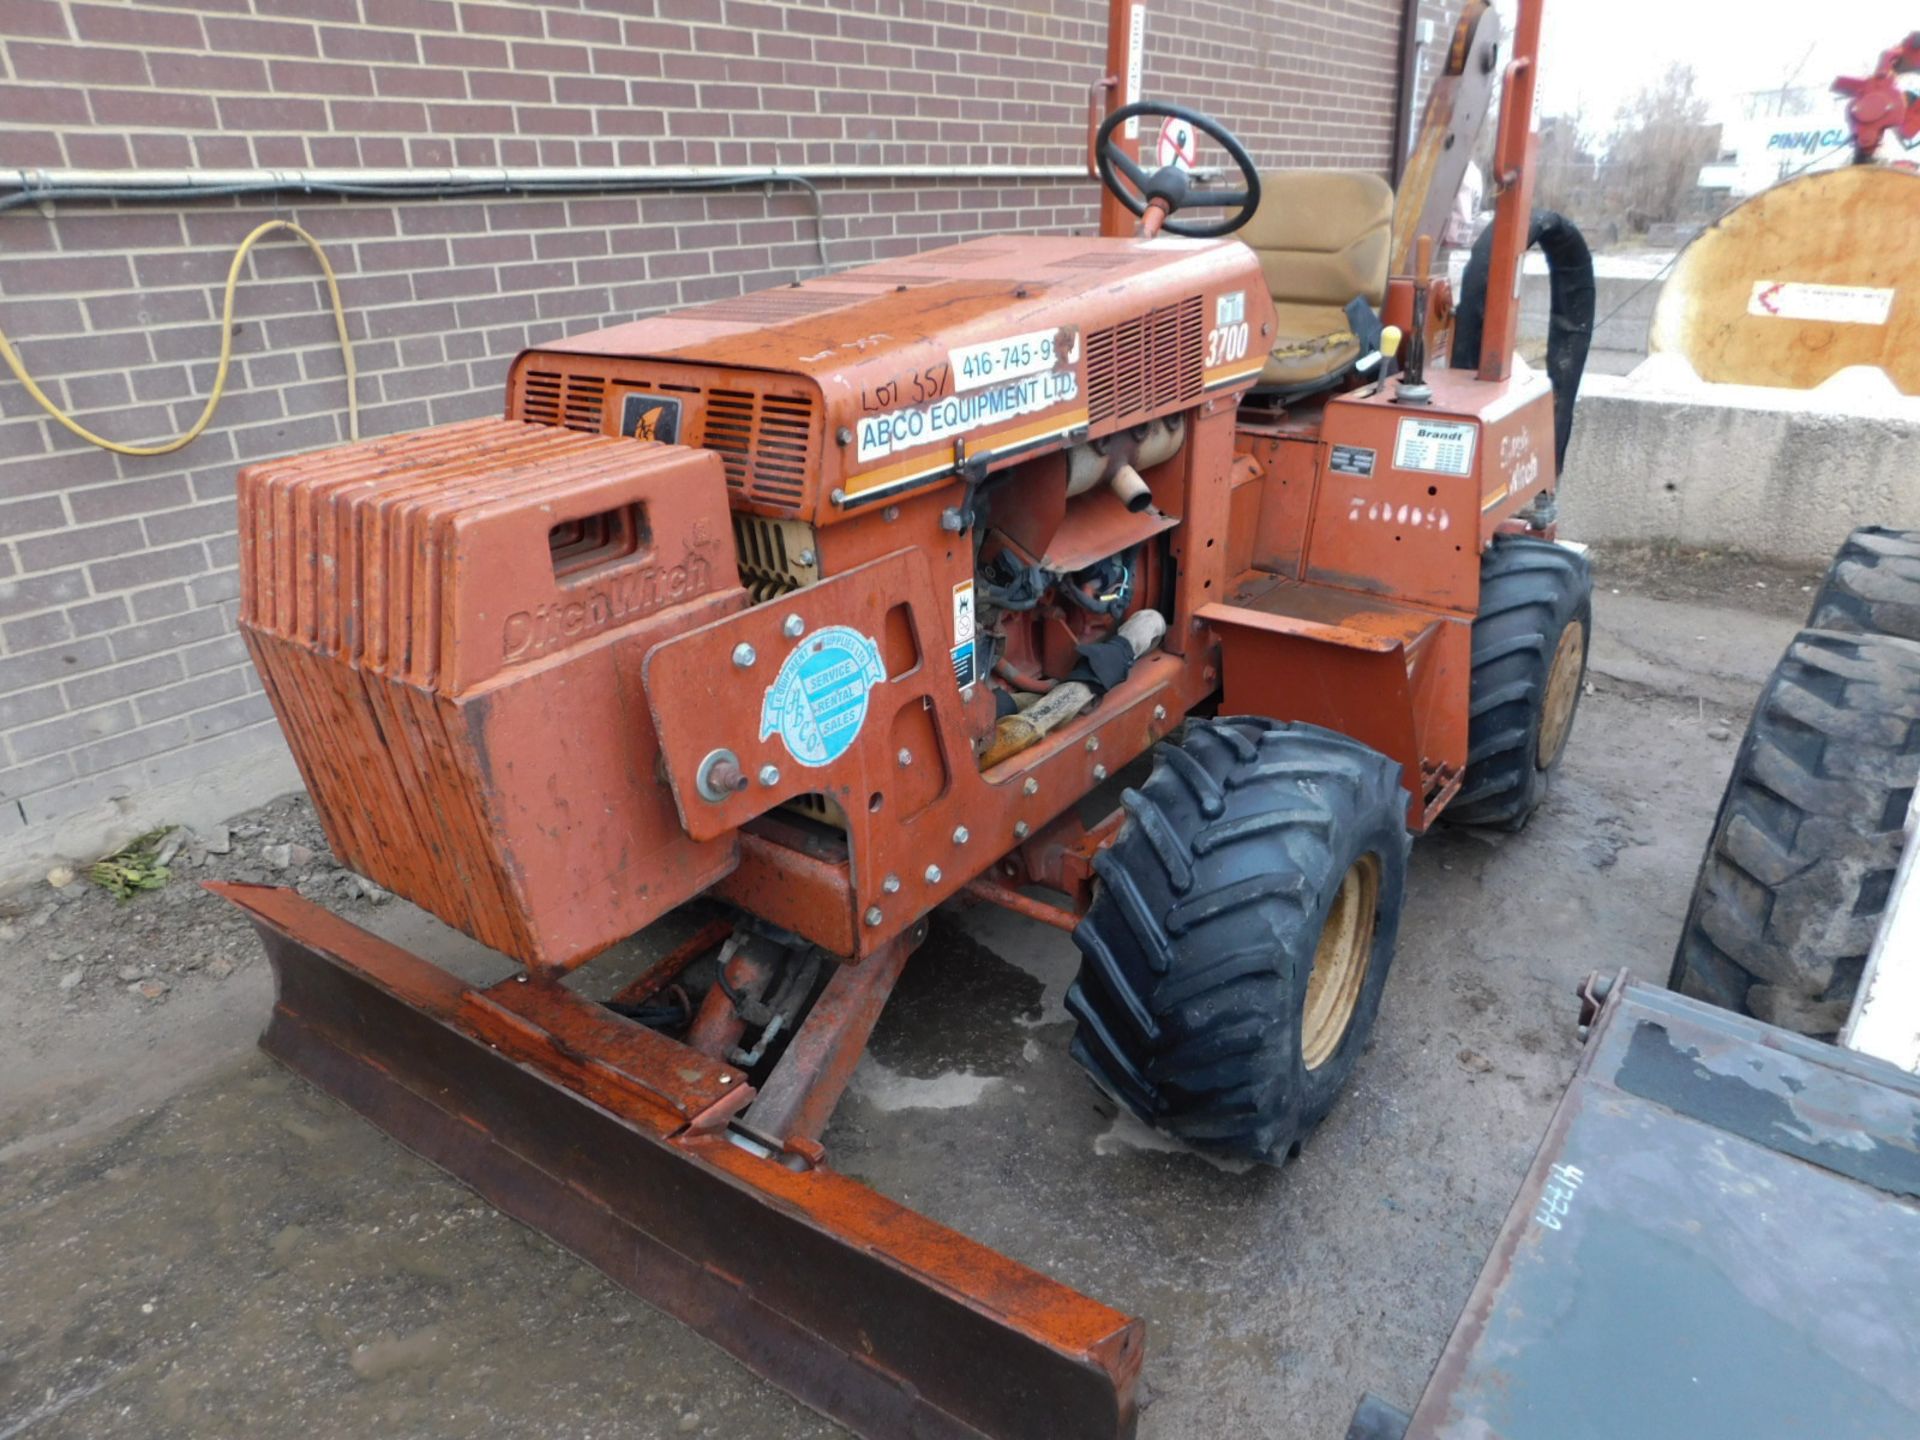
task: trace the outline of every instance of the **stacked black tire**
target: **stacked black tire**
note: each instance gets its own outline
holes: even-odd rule
[[[1831,1039],[1844,1023],[1886,906],[1904,843],[1904,826],[1920,767],[1920,533],[1871,528],[1854,531],[1836,558],[1808,619],[1763,689],[1735,762],[1703,862],[1669,981],[1674,989],[1803,1033]]]

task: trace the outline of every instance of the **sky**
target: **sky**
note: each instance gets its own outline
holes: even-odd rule
[[[1870,73],[1880,53],[1920,27],[1920,4],[1912,0],[1545,0],[1540,80],[1540,114],[1570,114],[1584,104],[1587,126],[1603,132],[1610,128],[1616,111],[1676,60],[1693,66],[1699,78],[1698,92],[1715,104],[1713,119],[1734,118],[1724,108],[1740,93],[1794,83],[1823,90],[1836,75]],[[1516,0],[1495,0],[1509,24]]]

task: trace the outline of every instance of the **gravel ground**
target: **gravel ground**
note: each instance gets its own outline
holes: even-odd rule
[[[1810,577],[1673,556],[1602,557],[1593,677],[1554,796],[1521,837],[1444,830],[1416,845],[1399,954],[1372,1048],[1352,1089],[1297,1162],[1280,1172],[1223,1167],[1124,1121],[1085,1083],[1065,1051],[1071,1028],[1059,1004],[1075,964],[1065,935],[990,909],[944,910],[886,1014],[827,1140],[837,1166],[898,1199],[1148,1321],[1142,1435],[1173,1440],[1234,1433],[1336,1439],[1363,1388],[1408,1404],[1422,1387],[1577,1056],[1572,988],[1588,970],[1623,965],[1662,976],[1747,705],[1790,633]],[[119,902],[79,878],[0,901],[0,1438],[16,1437],[614,1436],[824,1437],[841,1433],[307,1087],[253,1049],[272,994],[250,927],[196,883],[209,877],[289,883],[348,918],[478,978],[503,973],[503,962],[333,865],[305,799],[290,796],[179,843],[166,887]],[[703,919],[694,906],[623,947],[603,966],[608,986]]]

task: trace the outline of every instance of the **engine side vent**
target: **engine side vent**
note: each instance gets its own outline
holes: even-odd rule
[[[1172,305],[1088,334],[1086,344],[1089,418],[1095,424],[1129,417],[1162,413],[1198,401],[1204,386],[1204,309],[1202,297],[1196,295]]]
[[[560,426],[585,433],[601,434],[606,384],[601,377],[540,371],[530,371],[524,382],[519,418],[535,423]]]
[[[715,388],[707,393],[703,432],[699,443],[721,456],[729,488],[763,504],[788,507],[799,503],[805,491],[808,460],[813,450],[818,423],[818,409],[810,399]]]

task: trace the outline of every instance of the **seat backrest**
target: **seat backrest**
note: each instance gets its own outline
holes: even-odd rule
[[[1392,188],[1380,176],[1371,173],[1330,171],[1283,171],[1262,176],[1262,201],[1256,214],[1238,235],[1260,258],[1269,292],[1276,304],[1344,305],[1358,294],[1376,308],[1383,304],[1387,280],[1393,206]]]

